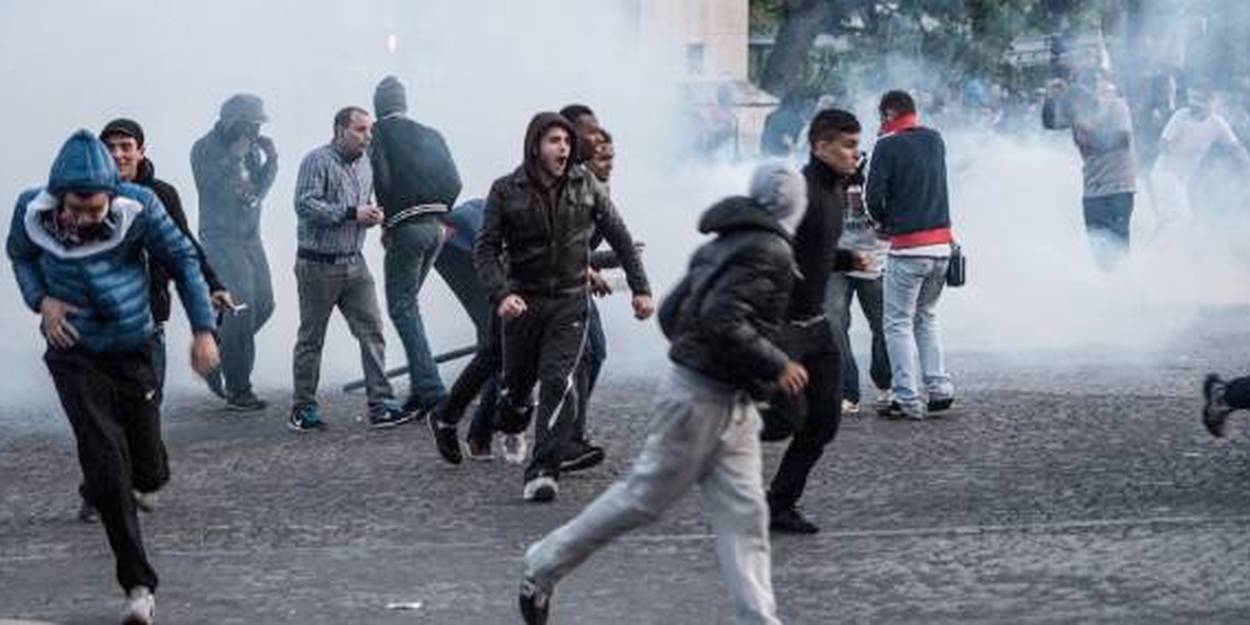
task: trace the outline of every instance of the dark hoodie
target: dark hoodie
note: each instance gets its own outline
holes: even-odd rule
[[[554,296],[582,293],[587,287],[586,271],[589,264],[592,237],[597,230],[619,256],[633,294],[649,294],[650,290],[642,264],[629,233],[601,183],[580,165],[569,164],[565,174],[549,185],[544,184],[539,157],[539,142],[548,129],[557,125],[569,132],[575,147],[576,137],[569,122],[556,113],[541,113],[532,118],[526,133],[522,164],[514,172],[495,180],[488,195],[482,225],[474,244],[474,261],[482,281],[493,301],[499,301],[508,294]]]
[[[673,362],[763,398],[790,359],[773,341],[785,316],[795,275],[790,238],[776,219],[750,197],[731,197],[718,203],[705,212],[699,223],[700,232],[718,234],[714,240],[701,246],[692,257],[686,276],[663,302],[659,314],[660,325],[671,342],[669,357]]]
[[[177,191],[173,186],[155,176],[154,164],[145,157],[139,164],[134,182],[151,190],[161,202],[169,216],[194,246],[198,256],[200,268],[209,287],[210,293],[227,290],[209,264],[203,250],[196,238],[192,234]],[[168,288],[172,275],[162,264],[153,261],[149,263],[149,283],[152,315],[157,323],[164,323],[170,318],[171,308],[171,299]]]

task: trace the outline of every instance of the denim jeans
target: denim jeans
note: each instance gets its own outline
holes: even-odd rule
[[[386,231],[383,236],[385,251],[384,271],[388,313],[401,339],[408,362],[410,387],[410,403],[424,408],[433,406],[445,398],[447,393],[430,350],[420,311],[419,294],[422,286],[439,253],[443,243],[443,225],[435,216],[429,215],[408,220]]]
[[[1088,236],[1096,261],[1103,270],[1112,270],[1127,254],[1130,247],[1130,225],[1134,204],[1134,197],[1132,193],[1122,193],[1099,197],[1087,197],[1083,199],[1083,213]]]
[[[883,278],[870,279],[851,276],[844,273],[833,273],[830,278],[826,298],[826,312],[843,359],[844,398],[859,404],[862,398],[859,371],[849,336],[852,315],[851,308],[852,300],[858,298],[861,309],[870,326],[872,339],[871,350],[870,378],[878,390],[891,389],[892,379],[883,326]]]
[[[908,416],[924,416],[926,398],[922,394],[921,383],[929,401],[954,398],[954,385],[945,368],[936,308],[945,283],[945,276],[949,262],[949,258],[892,256],[888,258],[885,272],[884,305],[884,328],[893,381],[895,400]]]

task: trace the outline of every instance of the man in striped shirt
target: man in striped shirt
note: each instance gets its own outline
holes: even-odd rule
[[[361,346],[362,363],[366,380],[370,422],[373,427],[391,427],[411,418],[403,414],[385,374],[383,330],[374,281],[361,253],[367,230],[383,222],[383,211],[372,203],[372,172],[365,154],[372,136],[372,117],[363,109],[348,106],[335,114],[333,142],[309,152],[300,165],[294,200],[298,221],[297,283],[300,302],[300,323],[294,354],[294,394],[289,426],[298,432],[324,428],[315,397],[325,334],[330,315],[338,307]]]

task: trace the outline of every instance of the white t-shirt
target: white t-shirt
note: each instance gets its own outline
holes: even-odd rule
[[[1161,150],[1157,166],[1187,181],[1193,176],[1202,160],[1214,144],[1238,145],[1238,139],[1224,118],[1214,113],[1209,113],[1202,119],[1196,118],[1188,107],[1177,110],[1166,125],[1162,133],[1160,142]]]

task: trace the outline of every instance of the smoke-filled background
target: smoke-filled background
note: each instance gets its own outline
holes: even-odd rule
[[[693,133],[675,68],[688,61],[667,44],[642,36],[625,2],[430,0],[421,2],[231,1],[197,4],[147,1],[119,5],[84,2],[6,3],[0,7],[0,119],[5,120],[7,149],[0,151],[0,199],[42,183],[60,143],[76,128],[100,129],[112,117],[127,116],[142,122],[158,175],[177,186],[194,225],[198,208],[187,155],[193,142],[213,127],[221,101],[242,90],[263,97],[280,159],[278,180],[264,204],[263,230],[275,281],[276,315],[258,337],[257,387],[269,399],[283,400],[291,382],[290,363],[298,312],[293,276],[295,221],[291,194],[299,161],[306,152],[330,140],[333,112],[350,103],[371,108],[373,88],[384,75],[397,74],[407,84],[411,117],[444,132],[465,182],[461,201],[484,195],[491,181],[519,164],[524,127],[532,113],[579,101],[591,105],[615,138],[617,158],[612,194],[635,236],[649,243],[644,257],[658,295],[670,285],[699,239],[693,227],[699,212],[716,198],[744,190],[750,163],[709,164],[683,151]],[[1080,161],[1068,133],[1043,133],[1035,111],[1037,75],[997,71],[994,64],[958,58],[960,38],[1012,41],[1012,33],[1047,32],[1044,26],[1005,19],[943,33],[949,43],[934,48],[926,28],[945,11],[989,11],[972,2],[756,2],[752,18],[773,18],[777,60],[791,53],[793,31],[811,19],[823,25],[805,48],[799,79],[778,60],[762,66],[761,86],[777,95],[813,86],[860,114],[868,144],[876,129],[875,99],[883,88],[902,87],[919,93],[923,115],[947,135],[953,219],[970,259],[969,287],[948,293],[942,306],[948,348],[1021,355],[1064,349],[1145,357],[1187,330],[1204,308],[1250,303],[1250,260],[1242,249],[1248,233],[1245,206],[1228,176],[1206,183],[1202,195],[1231,210],[1207,211],[1191,233],[1176,242],[1153,238],[1155,221],[1146,194],[1138,194],[1133,255],[1120,271],[1106,275],[1094,266],[1082,225]],[[5,415],[50,415],[56,400],[42,363],[36,316],[22,305],[10,271],[0,277],[0,367],[0,395]],[[608,372],[656,371],[665,346],[654,324],[633,322],[626,297],[616,295],[602,304],[609,337]],[[421,302],[436,352],[471,342],[472,327],[439,278],[432,276]],[[358,351],[338,316],[327,338],[321,389],[330,391],[360,372]],[[963,116],[938,116],[937,76],[950,77],[950,67],[965,68],[960,84],[980,78],[998,111],[960,89]],[[184,356],[189,339],[180,310],[169,325],[170,389],[174,393],[195,386]],[[1165,33],[1195,28],[1192,13],[1143,18],[1141,28]],[[836,30],[846,24],[878,28],[894,37],[869,48]],[[1119,77],[1144,73],[1146,61],[1125,53],[1108,61]],[[1120,30],[1086,17],[1063,27],[1107,34],[1113,45]],[[381,287],[381,247],[375,230],[365,244],[370,265]],[[834,14],[819,7],[874,6],[870,15]],[[398,339],[388,333],[388,363],[402,364]],[[997,119],[1019,112],[1018,129],[1005,133]],[[1019,15],[1034,16],[1051,2],[1012,2],[1003,6],[1039,5]],[[811,68],[822,53],[836,60],[819,72]],[[1218,68],[1222,55],[1210,52],[1202,68]],[[805,18],[802,9],[817,5],[823,13]],[[909,32],[922,43],[902,45]],[[822,48],[819,33],[836,39]],[[449,384],[457,368],[443,368]],[[1008,103],[1007,88],[1021,96]]]

